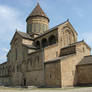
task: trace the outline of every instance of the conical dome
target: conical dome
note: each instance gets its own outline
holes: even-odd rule
[[[44,12],[40,6],[39,4],[39,2],[33,10],[31,14],[30,14],[26,20],[27,24],[27,33],[31,35],[31,34],[35,33],[33,34],[39,34],[37,33],[41,34],[45,31],[48,30],[49,23],[49,19]]]
[[[36,7],[33,9],[32,13],[28,16],[27,21],[30,17],[34,17],[38,16],[47,18],[49,22],[49,19],[40,6],[39,3],[38,3]]]

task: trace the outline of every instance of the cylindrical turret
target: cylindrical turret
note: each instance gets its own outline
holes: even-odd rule
[[[37,5],[29,16],[26,20],[27,24],[27,33],[31,35],[32,33],[36,34],[40,34],[47,30],[48,30],[49,23],[49,19],[43,11],[39,4],[37,4]]]

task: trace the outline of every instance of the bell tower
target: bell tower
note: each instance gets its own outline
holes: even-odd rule
[[[27,18],[26,20],[27,24],[27,32],[29,35],[34,34],[40,34],[47,30],[48,30],[49,23],[49,19],[44,12],[40,6],[38,2],[36,6],[31,13]]]

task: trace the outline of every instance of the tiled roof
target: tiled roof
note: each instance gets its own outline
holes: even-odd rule
[[[11,45],[16,34],[20,35],[21,37],[26,39],[33,40],[34,40],[29,34],[22,32],[21,32],[17,30],[16,31],[13,37],[13,38],[10,43]]]
[[[28,39],[33,40],[33,38],[31,38],[29,34],[23,32],[17,31],[16,31],[18,34],[24,38]]]
[[[40,6],[39,4],[39,2],[35,8],[34,8],[32,12],[28,17],[27,19],[31,17],[40,16],[47,18],[49,22],[49,19]]]
[[[90,56],[85,56],[79,63],[78,65],[81,65],[92,64],[92,55],[88,55]]]

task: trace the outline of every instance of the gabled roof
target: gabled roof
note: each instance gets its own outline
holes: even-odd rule
[[[30,14],[26,20],[27,20],[31,17],[39,16],[47,18],[49,22],[49,19],[40,6],[38,2],[37,5],[33,10],[31,14]]]
[[[10,43],[11,44],[16,34],[17,34],[23,38],[31,40],[33,40],[33,38],[31,38],[29,34],[23,32],[17,31],[16,31],[13,37],[13,38]]]
[[[79,63],[78,65],[85,65],[92,64],[92,55],[88,55],[90,56],[85,56]]]
[[[33,37],[32,39],[29,34],[23,32],[17,31],[18,34],[24,38],[31,39],[32,41]]]

